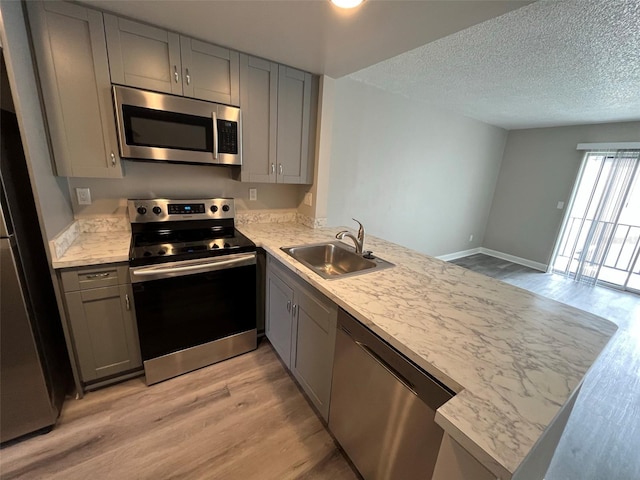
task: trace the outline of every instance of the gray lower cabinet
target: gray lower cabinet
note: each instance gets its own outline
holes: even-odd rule
[[[76,4],[53,1],[41,2],[31,1],[26,3],[46,115],[57,174],[62,176],[79,177],[122,177],[111,95],[111,87],[102,13]]]
[[[235,51],[207,43],[163,29],[111,15],[105,14],[105,28],[111,77],[113,83],[227,104],[239,105],[239,54]]]
[[[267,290],[266,299],[267,300],[265,326],[265,334],[282,360],[289,369],[291,368],[292,334],[294,291],[292,287],[285,281],[288,279],[286,274],[272,266],[273,262],[269,262],[267,274],[267,282],[266,286]],[[283,276],[285,280],[281,279]]]
[[[266,335],[285,364],[290,370],[309,398],[327,422],[328,420],[337,320],[337,306],[314,288],[287,272],[283,266],[269,256],[267,270],[266,295],[267,299],[266,314]]]
[[[245,54],[240,54],[240,105],[243,116],[243,162],[241,180],[245,182],[266,183],[309,184],[313,182],[313,162],[315,154],[315,135],[317,108],[318,80],[309,73]]]
[[[86,384],[112,377],[138,369],[142,367],[136,324],[132,290],[128,278],[128,264],[112,264],[95,267],[86,267],[63,270],[60,275],[65,301],[68,322],[82,382]]]

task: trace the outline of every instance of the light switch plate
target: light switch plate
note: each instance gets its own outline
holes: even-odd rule
[[[76,188],[76,193],[79,206],[80,205],[91,205],[92,203],[91,199],[90,190],[89,188]]]
[[[249,200],[252,201],[257,201],[257,188],[250,188],[249,191]]]
[[[304,200],[304,204],[308,206],[312,206],[312,192],[307,192],[305,195]]]
[[[563,201],[559,201],[557,204],[557,209],[562,210],[564,207],[564,203]]]

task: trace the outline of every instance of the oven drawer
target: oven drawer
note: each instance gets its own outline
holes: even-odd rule
[[[64,292],[69,292],[104,287],[115,286],[129,283],[128,268],[128,264],[109,264],[107,265],[102,265],[69,269],[62,271],[60,275]]]

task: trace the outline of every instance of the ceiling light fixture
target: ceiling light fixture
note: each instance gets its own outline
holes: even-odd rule
[[[364,0],[331,0],[332,3],[337,6],[341,8],[347,9],[354,8],[361,4]]]

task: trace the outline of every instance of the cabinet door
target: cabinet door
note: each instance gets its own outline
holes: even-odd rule
[[[273,271],[269,271],[267,278],[267,290],[266,335],[269,340],[287,367],[290,368],[291,362],[291,343],[292,323],[293,289],[277,276]]]
[[[181,35],[180,39],[183,76],[183,92],[186,96],[209,101],[239,106],[239,53],[234,51],[186,37]]]
[[[27,2],[28,11],[49,131],[58,175],[81,177],[122,177],[111,96],[111,89],[102,13],[66,2]]]
[[[298,184],[309,183],[308,173],[309,167],[309,144],[311,105],[311,88],[312,79],[311,74],[285,66],[279,65],[278,83],[277,150],[277,182]]]
[[[138,368],[142,365],[135,323],[130,285],[115,286],[65,293],[69,318],[83,382],[88,382],[133,369]]]
[[[113,83],[179,95],[183,95],[180,55],[180,40],[179,35],[162,29],[131,21],[111,15],[105,14],[105,28],[109,59],[109,67]]]
[[[241,53],[240,58],[240,103],[243,119],[243,163],[241,173],[241,180],[246,182],[267,183],[276,183],[277,102],[277,88],[278,64]]]
[[[337,306],[322,295],[302,288],[297,288],[295,292],[293,331],[292,360],[291,368],[294,375],[325,420],[328,420],[337,319]]]

